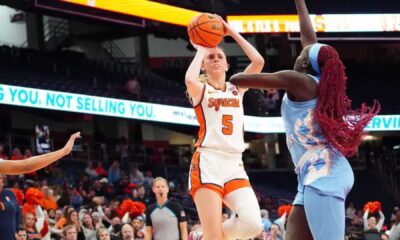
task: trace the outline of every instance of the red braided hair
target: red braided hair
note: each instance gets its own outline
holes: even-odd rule
[[[345,68],[337,52],[333,47],[327,46],[323,46],[320,50],[318,57],[318,62],[321,69],[321,76],[319,84],[319,93],[317,105],[314,114],[315,119],[319,124],[325,137],[329,143],[344,155],[348,157],[352,156],[356,153],[357,149],[366,133],[364,129],[372,119],[372,118],[378,114],[380,110],[380,106],[379,102],[375,100],[373,106],[367,106],[364,102],[359,109],[352,110],[351,105],[351,101],[346,94],[347,82],[347,78],[345,72]]]

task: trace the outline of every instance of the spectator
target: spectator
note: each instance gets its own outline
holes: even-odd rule
[[[130,182],[138,185],[143,185],[145,179],[143,173],[137,168],[133,168],[130,175]]]
[[[42,205],[42,207],[46,210],[53,209],[58,209],[58,205],[53,194],[55,192],[47,186],[43,186],[41,189],[41,190],[44,194],[44,199]]]
[[[133,98],[135,100],[139,99],[140,95],[141,89],[139,82],[137,79],[138,78],[132,77],[134,78],[129,79],[125,85],[125,88],[129,95],[130,94]]]
[[[279,91],[275,89],[272,89],[265,91],[264,104],[264,105],[266,108],[268,113],[273,113],[277,112],[278,108],[278,104],[280,99]]]
[[[55,216],[54,218],[56,224],[62,217],[63,219],[63,213],[61,209],[57,209],[55,212]]]
[[[55,209],[51,209],[51,208],[47,210],[47,222],[48,222],[50,227],[54,227],[54,226],[56,222],[56,211]]]
[[[93,212],[92,214],[93,222],[96,230],[97,229],[104,228],[104,226],[102,222],[102,217],[100,213],[98,212]]]
[[[397,209],[395,217],[396,215],[395,221],[390,231],[389,240],[400,240],[400,210],[398,210]]]
[[[382,233],[381,236],[381,240],[389,240],[389,235],[385,234],[387,233]]]
[[[281,230],[278,224],[274,223],[273,222],[270,226],[269,230],[266,237],[266,240],[283,240],[281,233]]]
[[[104,197],[108,195],[107,189],[108,185],[108,180],[107,178],[103,178],[99,180],[96,180],[94,183],[94,188],[95,196],[100,196]]]
[[[133,225],[131,225],[127,223],[123,224],[123,225],[121,229],[121,232],[122,240],[134,240],[134,230],[132,226]]]
[[[78,212],[74,210],[70,211],[69,211],[67,215],[67,225],[74,225],[77,233],[77,240],[85,240],[85,236],[83,232],[83,230],[78,218]]]
[[[91,161],[88,161],[87,164],[87,166],[84,171],[89,177],[91,179],[95,179],[99,176]]]
[[[168,191],[169,193],[168,183],[166,179],[159,177],[154,180],[152,186],[153,193],[156,195],[156,203],[151,204],[147,209],[146,216],[146,228],[145,239],[148,240],[154,239],[155,240],[177,240],[175,239],[188,240],[187,224],[186,215],[181,205],[175,202],[168,200]]]
[[[379,215],[380,215],[378,224],[376,219],[374,216],[370,216],[368,219],[369,210],[367,209],[364,214],[363,216],[364,224],[364,231],[369,232],[380,232],[382,228],[385,218],[382,212],[383,211],[379,211]]]
[[[97,239],[100,240],[111,240],[111,237],[107,229],[105,228],[100,228],[97,232]]]
[[[346,210],[346,219],[351,222],[356,216],[356,209],[354,208],[354,204],[352,203],[350,203]]]
[[[64,209],[64,214],[61,215],[61,216],[56,223],[55,226],[56,229],[62,229],[66,226],[68,222],[67,217],[71,211],[74,211],[74,208],[71,206],[65,206]]]
[[[395,206],[392,213],[391,212],[391,216],[390,220],[391,222],[396,220],[396,213],[399,209],[400,211],[400,208],[397,206]]]
[[[73,189],[73,193],[72,193],[70,201],[71,201],[71,205],[76,209],[78,209],[82,206],[83,202],[83,198],[81,194],[77,188],[76,187]],[[79,228],[78,231],[79,233]]]
[[[0,174],[0,214],[0,233],[2,238],[7,239],[13,239],[17,230],[20,225],[21,215],[20,211],[20,207],[14,194],[10,189],[4,188],[6,178],[4,174]]]
[[[363,212],[361,210],[357,210],[354,218],[352,222],[352,224],[353,226],[363,228],[364,221],[363,218]]]
[[[146,205],[147,206],[149,205],[151,200],[150,199],[146,193],[145,187],[142,185],[137,188],[137,194],[136,198],[133,199],[133,201],[139,201]]]
[[[33,156],[32,153],[33,152],[29,149],[25,149],[23,159],[27,159]]]
[[[75,225],[68,225],[63,228],[63,236],[65,240],[76,240],[80,239],[78,237],[78,233],[77,229]]]
[[[28,240],[27,235],[27,233],[24,227],[20,227],[16,234],[16,240]]]
[[[109,230],[110,234],[112,239],[118,237],[120,234],[122,225],[121,220],[119,217],[114,217],[111,222],[111,224],[108,230]]]
[[[107,171],[104,168],[102,162],[98,161],[100,162],[97,162],[96,173],[99,175],[97,176],[103,177],[107,177],[108,175]]]
[[[11,160],[23,160],[24,158],[24,156],[22,154],[20,149],[18,148],[14,148],[13,151],[13,155],[11,156]]]
[[[102,226],[103,224],[105,228],[107,228],[111,226],[112,212],[110,207],[106,207],[104,208],[104,212],[103,212],[101,207],[99,208],[98,209],[101,214],[102,220]]]
[[[265,232],[268,232],[271,224],[271,222],[269,218],[269,215],[268,210],[264,209],[263,209],[259,212],[261,212],[261,216],[264,227]]]
[[[34,214],[27,212],[24,217],[24,222],[28,240],[41,240],[42,238],[42,237],[36,228],[36,220]]]
[[[152,183],[154,179],[152,172],[153,171],[146,171],[146,175],[144,181],[144,185],[149,188],[151,188]]]
[[[144,220],[142,216],[136,217],[138,218],[133,219],[132,223],[134,230],[134,239],[137,240],[144,240],[144,230],[143,232],[144,224]]]
[[[85,240],[96,240],[96,229],[94,223],[94,221],[90,213],[86,211],[87,212],[84,212],[82,217],[81,222],[82,227],[85,238]]]
[[[120,181],[121,175],[119,166],[119,162],[118,161],[114,161],[111,166],[108,173],[108,181],[110,185],[111,185],[115,184],[119,179]]]

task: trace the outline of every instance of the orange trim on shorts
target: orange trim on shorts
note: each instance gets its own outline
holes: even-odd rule
[[[196,151],[193,156],[190,168],[190,178],[191,188],[189,191],[193,199],[197,190],[201,188],[206,188],[211,190],[215,192],[221,196],[221,198],[222,198],[224,194],[224,190],[222,187],[215,184],[209,183],[205,183],[203,184],[201,179],[200,160],[200,152]]]
[[[224,189],[224,196],[225,196],[231,192],[232,192],[241,188],[247,187],[251,187],[249,180],[245,179],[234,179],[230,181],[226,183],[225,182]]]
[[[194,108],[196,116],[200,126],[198,133],[198,139],[195,144],[195,147],[201,147],[202,144],[204,140],[206,133],[206,122],[202,106],[201,104]]]

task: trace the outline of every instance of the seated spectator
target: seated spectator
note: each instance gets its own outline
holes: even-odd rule
[[[85,237],[82,226],[79,220],[78,213],[77,211],[73,210],[68,212],[66,219],[67,219],[67,225],[71,225],[75,226],[75,228],[77,232],[77,240],[85,240]]]
[[[392,213],[391,212],[391,216],[390,221],[392,221],[390,222],[395,221],[396,217],[396,213],[399,209],[400,211],[400,208],[397,206],[395,206]]]
[[[143,185],[141,186],[140,186],[136,189],[137,191],[136,198],[131,199],[134,201],[137,201],[141,202],[147,206],[148,205],[151,203],[151,200],[148,196],[148,194],[146,194],[146,191]]]
[[[268,232],[271,224],[271,222],[269,218],[269,214],[267,210],[265,209],[261,209],[261,216],[264,227],[265,232]]]
[[[130,178],[130,182],[138,185],[143,185],[143,184],[145,180],[145,178],[143,174],[139,169],[135,167],[131,171]]]
[[[278,109],[278,105],[280,98],[279,91],[274,89],[272,89],[265,92],[264,103],[265,107],[266,105],[267,112],[275,113]]]
[[[121,239],[124,240],[134,240],[134,231],[133,226],[128,223],[126,223],[122,225],[121,232]]]
[[[278,224],[272,223],[270,226],[269,230],[266,236],[266,240],[283,240],[282,236],[281,235],[281,230]]]
[[[146,174],[144,181],[144,185],[149,188],[151,188],[152,183],[154,179],[152,171],[147,171]]]
[[[16,234],[16,240],[28,240],[27,235],[27,233],[24,227],[20,227]]]
[[[141,216],[134,218],[132,222],[132,223],[134,230],[134,239],[137,240],[144,240],[144,231],[145,233],[144,226],[144,218]]]
[[[109,233],[110,231],[111,239],[116,238],[118,238],[120,236],[122,224],[121,219],[118,217],[114,217],[111,222],[111,224],[108,229]]]
[[[66,217],[69,212],[74,210],[74,208],[70,206],[65,206],[64,209],[64,214],[61,210],[57,210],[56,213],[56,223],[54,227],[57,229],[63,229],[67,224],[67,219]]]
[[[140,98],[140,95],[141,89],[139,81],[138,81],[135,77],[128,80],[125,85],[125,88],[128,93],[128,94],[132,96],[134,100],[136,100]]]
[[[76,226],[71,224],[72,225],[68,225],[63,228],[63,239],[68,240],[78,240],[78,232]]]
[[[22,154],[20,149],[18,148],[14,148],[13,151],[13,155],[11,156],[11,160],[20,160],[24,159],[24,156]]]
[[[111,237],[107,229],[105,228],[100,228],[97,232],[97,239],[100,240],[111,240]]]
[[[400,240],[400,210],[397,210],[395,215],[396,217],[394,222],[391,228],[389,238],[391,240]]]
[[[385,234],[387,233],[382,233],[381,236],[381,240],[389,240],[389,235]]]
[[[103,177],[107,177],[108,175],[107,171],[104,168],[102,162],[97,162],[96,173],[99,175],[97,176]]]
[[[356,215],[356,209],[354,208],[354,204],[352,203],[350,203],[346,210],[346,219],[351,222],[354,218]]]
[[[47,186],[43,186],[41,189],[41,190],[44,194],[44,199],[42,205],[42,207],[46,210],[53,209],[58,209],[58,205],[55,198],[53,194],[55,192]]]
[[[91,178],[89,179],[94,179],[98,177],[99,176],[91,161],[88,161],[87,163],[87,167],[85,169],[85,173]]]
[[[71,204],[75,209],[79,209],[83,204],[83,198],[81,194],[77,188],[75,187],[72,192],[70,202],[71,200]],[[78,230],[79,232],[79,229]]]
[[[41,234],[37,231],[36,226],[36,220],[34,214],[27,212],[24,217],[24,222],[27,236],[28,240],[41,240],[42,238]]]
[[[96,240],[96,229],[92,215],[87,211],[85,211],[81,210],[83,216],[82,217],[80,220],[83,231],[85,238],[85,240]]]
[[[25,149],[23,159],[25,159],[29,158],[33,156],[31,149]]]
[[[108,181],[110,185],[111,185],[115,184],[119,179],[120,181],[121,176],[121,172],[119,167],[119,163],[118,161],[114,161],[111,166],[108,173]]]

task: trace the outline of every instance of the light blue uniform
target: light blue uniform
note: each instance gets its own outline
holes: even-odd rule
[[[290,101],[286,93],[283,99],[281,111],[285,126],[287,145],[294,163],[296,172],[298,177],[298,192],[293,203],[295,205],[304,205],[306,215],[314,240],[336,240],[344,238],[345,216],[344,200],[354,184],[354,175],[348,160],[338,151],[328,144],[319,125],[313,118],[313,112],[317,104],[317,99],[301,102]],[[318,83],[319,77],[310,76]]]

